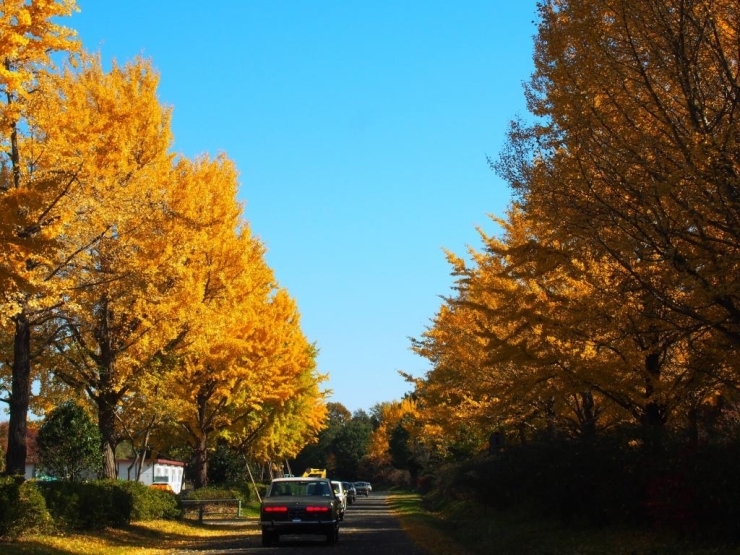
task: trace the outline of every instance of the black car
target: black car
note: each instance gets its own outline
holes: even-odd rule
[[[351,482],[342,482],[346,495],[347,499],[347,503],[350,504],[354,503],[357,495],[355,485]]]
[[[269,546],[278,542],[281,534],[311,534],[324,536],[328,544],[333,545],[339,538],[340,502],[334,494],[330,480],[319,478],[279,478],[272,481],[262,501],[260,511],[260,524],[262,531],[262,545]]]

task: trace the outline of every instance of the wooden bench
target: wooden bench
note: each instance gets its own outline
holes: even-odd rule
[[[241,500],[233,498],[226,498],[222,499],[187,499],[179,501],[186,510],[190,507],[198,509],[198,519],[202,524],[205,514],[225,514],[221,511],[211,511],[207,510],[207,507],[215,505],[216,506],[223,506],[236,505],[236,516],[237,518],[241,517]]]

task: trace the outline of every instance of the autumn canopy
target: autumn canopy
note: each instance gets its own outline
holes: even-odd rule
[[[714,435],[733,413],[721,408],[736,406],[740,375],[740,42],[740,9],[734,0],[693,1],[551,0],[540,3],[538,34],[535,41],[535,71],[525,89],[531,118],[512,122],[505,149],[491,165],[510,185],[515,198],[504,218],[494,218],[501,235],[481,234],[483,248],[464,257],[448,254],[456,280],[455,294],[446,300],[425,333],[413,341],[413,349],[431,362],[432,368],[423,378],[409,377],[416,389],[418,420],[428,443],[442,450],[460,448],[461,436],[485,446],[493,433],[502,433],[508,443],[523,443],[535,437],[591,437],[606,430],[627,429],[636,442],[651,442],[671,431],[696,440]]]
[[[97,418],[103,440],[104,477],[116,477],[114,456],[117,445],[126,439],[138,455],[176,443],[191,445],[200,485],[206,482],[207,451],[219,440],[262,460],[292,456],[322,428],[326,410],[321,383],[327,378],[316,371],[316,349],[302,333],[297,305],[266,265],[263,244],[253,235],[237,200],[238,172],[225,154],[190,159],[172,152],[171,111],[157,97],[158,76],[149,60],[139,58],[105,69],[100,57],[84,52],[71,30],[59,24],[76,10],[75,1],[39,2],[4,0],[0,17],[0,226],[0,389],[10,415],[6,473],[24,473],[26,426],[29,407],[42,416],[69,397],[80,400]]]

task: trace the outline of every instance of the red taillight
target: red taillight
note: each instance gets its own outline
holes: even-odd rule
[[[264,507],[264,512],[269,513],[283,513],[288,512],[288,507],[286,506],[267,506],[269,507]]]
[[[325,506],[309,506],[307,507],[306,508],[306,512],[312,513],[321,512],[328,512],[330,511],[329,507]]]

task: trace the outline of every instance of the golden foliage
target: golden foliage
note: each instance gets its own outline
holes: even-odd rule
[[[378,427],[372,432],[366,457],[378,466],[391,465],[391,458],[389,452],[389,445],[393,430],[399,425],[403,426],[409,434],[409,442],[422,442],[421,431],[415,425],[415,421],[419,414],[416,401],[408,397],[398,401],[383,402],[379,407],[378,419],[379,423]]]
[[[449,261],[457,277],[455,297],[446,299],[433,323],[412,347],[432,363],[432,369],[416,383],[421,419],[431,434],[448,440],[470,423],[523,439],[532,433],[591,433],[617,423],[690,427],[699,402],[725,384],[739,385],[740,318],[738,166],[738,117],[740,90],[737,85],[737,4],[728,0],[689,3],[666,0],[650,0],[633,5],[622,2],[574,0],[542,3],[535,47],[535,72],[526,92],[533,123],[514,122],[497,168],[518,195],[506,218],[495,220],[505,230],[500,238],[481,235],[484,251],[470,253],[470,263],[450,254]]]
[[[75,32],[56,23],[57,18],[71,15],[76,9],[76,0],[43,1],[29,2],[25,0],[4,0],[0,14],[0,34],[3,38],[0,42],[0,89],[5,97],[14,100],[0,106],[0,119],[5,129],[8,123],[18,121],[19,112],[15,103],[26,98],[32,89],[37,70],[51,64],[51,53],[76,49]]]
[[[57,70],[51,66],[51,52],[77,49],[73,32],[52,22],[76,9],[73,0],[34,2],[6,0],[0,18],[0,89],[6,101],[1,107],[0,196],[4,217],[0,223],[0,236],[5,246],[0,255],[1,322],[8,335],[13,318],[34,316],[44,368],[54,369],[40,375],[39,411],[47,410],[64,395],[87,395],[97,409],[110,474],[113,451],[121,437],[149,437],[156,428],[174,424],[188,433],[194,445],[224,437],[236,445],[248,445],[261,457],[293,455],[323,427],[327,409],[320,385],[327,378],[316,371],[316,351],[302,333],[296,302],[278,285],[264,259],[265,246],[252,235],[237,199],[238,171],[226,155],[189,159],[172,154],[171,113],[157,98],[158,75],[143,57],[104,70],[100,57],[81,52]]]

